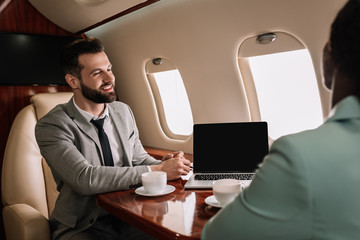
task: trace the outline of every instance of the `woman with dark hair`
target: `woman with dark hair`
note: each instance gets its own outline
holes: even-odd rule
[[[322,239],[333,240],[360,239],[360,192],[358,188],[360,181],[360,74],[359,58],[360,54],[360,46],[358,39],[360,28],[360,0],[349,0],[339,13],[332,25],[330,39],[324,49],[324,73],[325,85],[333,91],[332,111],[326,122],[317,129],[286,136],[275,141],[270,151],[249,187],[242,192],[235,200],[224,208],[205,225],[201,238],[207,240],[216,239],[267,239],[287,239]]]

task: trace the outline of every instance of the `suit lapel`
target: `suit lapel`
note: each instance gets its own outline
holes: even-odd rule
[[[129,144],[128,135],[126,129],[126,125],[125,121],[122,116],[120,112],[119,112],[113,107],[111,103],[109,105],[108,103],[109,109],[109,113],[110,117],[111,117],[116,129],[119,134],[120,139],[123,151],[124,157],[123,162],[125,166],[130,166],[129,161],[129,152],[128,152],[130,148]]]
[[[98,135],[96,131],[92,125],[77,111],[73,103],[73,99],[71,99],[66,105],[66,109],[68,114],[70,118],[72,118],[74,123],[78,126],[81,131],[95,142],[97,146],[100,150],[101,155],[102,154],[101,147]]]

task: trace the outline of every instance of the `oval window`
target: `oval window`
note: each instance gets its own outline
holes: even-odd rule
[[[161,126],[166,135],[167,135],[171,138],[178,139],[184,139],[191,135],[193,130],[193,119],[190,105],[186,90],[180,72],[165,58],[157,59],[147,62],[146,69],[147,74],[156,104],[159,118]]]
[[[256,42],[257,37],[248,39],[244,41],[239,50],[239,63],[243,78],[248,97],[251,113],[253,120],[260,120],[268,122],[269,138],[276,139],[281,136],[306,130],[318,127],[323,121],[322,110],[317,82],[311,58],[309,53],[302,43],[292,36],[285,33],[276,33],[276,40],[265,44],[260,44]]]

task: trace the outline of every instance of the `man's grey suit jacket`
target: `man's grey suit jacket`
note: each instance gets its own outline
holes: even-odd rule
[[[36,138],[42,155],[46,160],[53,174],[59,193],[54,209],[50,218],[51,224],[55,227],[53,237],[65,232],[75,233],[89,228],[103,212],[97,207],[95,199],[96,194],[133,188],[141,184],[141,174],[148,171],[146,165],[161,163],[147,154],[139,139],[139,133],[131,110],[128,105],[120,102],[113,102],[109,104],[109,115],[113,121],[119,134],[124,153],[123,167],[104,167],[101,147],[96,130],[76,109],[72,99],[67,103],[59,105],[53,109],[39,121],[35,129]]]

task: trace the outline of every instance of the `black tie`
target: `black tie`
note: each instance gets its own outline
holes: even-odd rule
[[[103,128],[104,120],[106,118],[102,118],[102,119],[95,120],[91,120],[92,123],[96,126],[98,130],[98,134],[101,145],[102,150],[104,159],[105,166],[114,166],[111,150],[108,138]]]

